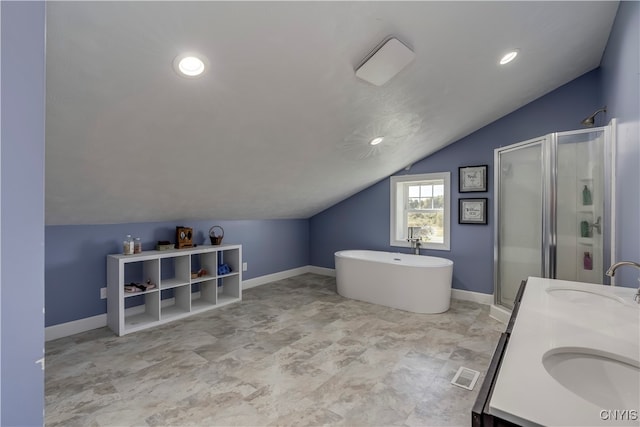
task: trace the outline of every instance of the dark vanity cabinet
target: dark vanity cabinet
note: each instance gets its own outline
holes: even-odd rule
[[[510,336],[514,326],[522,298],[526,285],[526,281],[522,281],[514,302],[514,307],[509,322],[505,331],[501,336],[495,350],[490,364],[476,400],[472,409],[472,427],[512,427],[518,425],[513,423],[491,415],[489,406],[497,377],[500,370],[502,359],[508,345]]]

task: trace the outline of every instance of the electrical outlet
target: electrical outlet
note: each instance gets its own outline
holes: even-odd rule
[[[247,262],[243,262],[242,266],[242,270],[245,271],[247,271]]]
[[[107,297],[107,289],[106,287],[102,287],[101,289],[100,287],[100,299],[106,299]]]

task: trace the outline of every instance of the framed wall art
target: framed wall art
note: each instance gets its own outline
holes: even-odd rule
[[[469,166],[459,167],[459,193],[468,192],[487,192],[487,173],[488,165],[479,165],[477,166]]]
[[[458,224],[487,224],[487,198],[465,198],[463,199],[459,199],[459,215]]]

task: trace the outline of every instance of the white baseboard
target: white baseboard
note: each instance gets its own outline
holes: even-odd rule
[[[493,304],[494,300],[493,294],[488,294],[470,291],[456,289],[452,289],[452,298],[460,300],[470,301],[480,303],[480,304],[489,305]]]
[[[243,289],[248,289],[265,284],[276,281],[281,280],[303,274],[309,272],[309,266],[304,266],[302,267],[296,268],[262,276],[261,276],[243,281]]]
[[[48,327],[45,328],[45,341],[49,341],[87,331],[103,327],[107,325],[107,313],[77,320]]]
[[[83,332],[107,326],[107,313],[91,317],[77,320],[44,328],[45,330],[45,341],[49,341]],[[146,307],[143,304],[125,309],[126,316],[129,316],[144,313]],[[166,307],[175,304],[175,298],[169,298],[161,301],[161,306]],[[199,295],[199,292],[193,294],[196,299]]]
[[[507,324],[509,321],[512,312],[502,307],[497,306],[493,304],[492,304],[490,308],[490,314],[489,312],[490,317],[502,323]]]
[[[107,315],[105,313],[99,315],[51,326],[45,328],[45,342],[91,330],[107,326]],[[243,281],[243,289],[247,289],[275,281],[280,280],[309,272],[310,266],[305,266],[296,268]],[[128,308],[127,313],[131,315],[144,311],[144,305]],[[163,306],[172,304],[172,299],[162,300]]]
[[[309,268],[309,272],[312,273],[320,275],[335,277],[336,275],[335,269],[327,268],[316,266],[308,266]]]
[[[45,327],[45,341],[49,341],[87,331],[107,326],[107,315],[106,313],[53,326]],[[335,269],[308,265],[302,267],[291,269],[246,280],[243,281],[243,289],[247,289],[284,279],[307,273],[312,273],[327,276],[336,277]],[[493,295],[454,289],[452,291],[452,298],[471,301],[489,305],[493,303]],[[137,311],[143,311],[145,306],[138,306],[127,309],[128,314],[133,314]],[[162,301],[163,306],[172,303],[172,300],[168,299]]]

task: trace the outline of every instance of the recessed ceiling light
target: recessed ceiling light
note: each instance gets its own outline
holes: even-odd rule
[[[384,137],[377,137],[373,139],[368,143],[372,146],[374,146],[380,144],[384,139]]]
[[[198,77],[204,72],[206,67],[205,64],[206,59],[199,55],[192,53],[186,53],[188,54],[183,54],[176,57],[173,62],[174,68],[178,74],[184,77]]]
[[[515,59],[518,54],[519,50],[516,49],[504,55],[500,61],[500,65],[505,65],[509,63]]]

